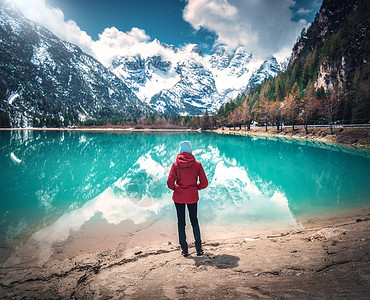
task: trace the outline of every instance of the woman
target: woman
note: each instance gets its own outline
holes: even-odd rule
[[[172,199],[174,201],[177,213],[178,223],[178,228],[179,240],[182,251],[182,255],[185,257],[189,256],[188,249],[188,245],[186,241],[185,226],[185,206],[187,206],[195,240],[195,245],[198,256],[202,255],[203,251],[201,245],[201,238],[197,214],[197,202],[199,198],[198,190],[205,189],[208,185],[208,181],[206,175],[200,162],[197,162],[192,154],[192,148],[189,141],[184,141],[180,143],[180,152],[177,156],[175,164],[173,163],[168,177],[167,184],[168,188],[174,191]]]

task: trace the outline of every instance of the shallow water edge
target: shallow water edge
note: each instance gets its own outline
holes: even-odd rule
[[[49,132],[32,131],[16,132],[5,134],[1,149],[1,164],[10,171],[2,179],[2,193],[8,196],[2,204],[2,226],[9,224],[3,232],[14,239],[10,242],[11,250],[21,251],[15,254],[24,261],[32,260],[28,253],[41,253],[45,257],[69,253],[92,251],[99,245],[127,248],[135,247],[143,243],[155,244],[159,242],[177,244],[176,222],[170,193],[164,184],[170,165],[176,156],[178,139],[189,138],[196,147],[196,154],[209,174],[210,186],[201,196],[199,215],[204,240],[226,239],[233,237],[250,236],[257,233],[297,230],[318,224],[324,220],[337,220],[339,214],[364,208],[358,215],[367,214],[368,192],[369,160],[359,152],[349,153],[338,146],[324,146],[309,142],[303,144],[276,138],[260,138],[225,136],[209,133],[186,132],[169,134],[135,133],[127,135],[86,132]],[[99,231],[99,244],[95,241]],[[188,225],[190,239],[192,234]],[[329,210],[329,215],[322,214]]]

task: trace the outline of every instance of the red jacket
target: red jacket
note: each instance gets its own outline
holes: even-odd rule
[[[205,173],[201,163],[196,161],[193,155],[189,153],[184,152],[177,155],[176,162],[172,164],[172,166],[168,177],[167,184],[168,188],[174,191],[172,199],[178,203],[188,203],[186,204],[196,203],[199,199],[198,190],[205,189],[208,185],[208,181]],[[197,182],[199,177],[199,183]]]

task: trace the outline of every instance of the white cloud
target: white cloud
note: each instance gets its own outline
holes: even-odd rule
[[[312,10],[308,9],[301,8],[299,9],[298,9],[296,13],[300,15],[303,15],[308,14],[312,12]]]
[[[288,48],[290,53],[296,39],[303,27],[307,26],[306,20],[301,20],[298,22],[291,21],[292,13],[290,7],[294,5],[293,0],[218,0],[189,0],[187,5],[184,10],[183,17],[188,22],[197,30],[202,27],[214,32],[217,34],[218,38],[217,42],[225,44],[233,48],[241,45],[263,57],[272,54],[286,52]]]
[[[127,32],[123,32],[114,27],[107,28],[99,35],[99,39],[95,41],[72,20],[66,20],[62,11],[58,8],[49,7],[45,0],[12,0],[21,10],[26,17],[44,26],[50,30],[60,38],[69,42],[77,45],[85,52],[93,56],[108,67],[114,57],[125,55],[133,55],[140,54],[144,57],[160,54],[166,57],[173,55],[173,51],[162,46],[158,40],[150,41],[152,39],[146,34],[144,30],[135,27]]]
[[[183,14],[184,19],[188,22],[197,30],[202,27],[215,32],[218,36],[217,43],[223,43],[232,48],[242,45],[262,57],[274,54],[278,57],[288,56],[301,29],[308,24],[303,20],[299,22],[292,22],[290,6],[294,4],[294,0],[189,0]],[[19,7],[26,17],[46,27],[62,39],[77,45],[85,52],[90,54],[107,66],[116,56],[140,54],[144,57],[159,54],[166,58],[175,61],[190,55],[194,56],[189,47],[185,47],[176,54],[170,49],[166,48],[157,40],[152,41],[143,29],[133,28],[127,32],[123,32],[114,27],[107,28],[99,35],[99,39],[95,41],[72,20],[66,20],[62,11],[58,8],[50,7],[45,0],[10,0]]]
[[[91,46],[93,42],[90,36],[86,32],[81,30],[75,22],[71,20],[65,22],[63,12],[58,8],[54,8],[47,6],[45,0],[12,0],[21,10],[26,17],[46,27],[59,37],[70,42],[79,46],[82,50],[87,52],[91,55]]]
[[[103,33],[99,34],[99,40],[92,43],[91,47],[91,51],[96,58],[100,60],[103,64],[108,65],[112,59],[118,56],[122,56],[124,54],[135,54],[139,52],[135,51],[139,48],[139,45],[146,45],[151,38],[145,34],[145,31],[137,28],[133,28],[128,32],[123,32],[114,27],[110,28],[106,28]]]

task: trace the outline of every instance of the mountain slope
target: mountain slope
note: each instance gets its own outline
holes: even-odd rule
[[[233,51],[222,45],[216,47],[213,54],[203,56],[199,45],[195,45],[188,49],[167,48],[166,56],[159,54],[147,57],[143,57],[139,55],[119,57],[112,62],[110,70],[122,79],[136,94],[141,100],[147,103],[156,111],[167,114],[196,115],[204,113],[206,109],[210,112],[216,111],[222,104],[234,98],[240,93],[248,89],[269,76],[276,76],[280,70],[275,58],[270,58],[264,62],[242,47]]]
[[[265,80],[274,77],[280,72],[281,68],[278,63],[275,57],[272,56],[265,60],[258,70],[254,73],[252,75],[248,83],[248,89],[252,88],[260,84]]]
[[[320,11],[311,27],[301,37],[293,49],[290,67],[292,72],[296,71],[303,89],[312,81],[316,90],[323,89],[326,93],[337,94],[340,99],[335,118],[355,123],[370,121],[370,92],[369,88],[370,70],[370,2],[365,0],[324,0]]]
[[[0,0],[0,88],[0,108],[1,114],[0,125],[14,127],[71,125],[90,118],[137,117],[151,111],[149,107],[141,102],[131,90],[117,77],[96,60],[83,52],[76,46],[61,40],[45,28],[27,19],[14,7],[6,1]]]
[[[72,44],[62,41],[45,28],[28,20],[7,1],[0,0],[0,127],[21,127],[64,126],[73,125],[89,119],[103,119],[137,117],[155,111],[166,114],[187,115],[199,115],[206,111],[215,112],[220,106],[269,76],[275,76],[280,70],[273,57],[264,62],[242,47],[233,51],[222,45],[215,48],[213,55],[203,55],[199,45],[189,45],[183,49],[158,43],[161,51],[145,57],[138,55],[117,57],[108,69]]]
[[[180,80],[173,86],[169,89],[165,89],[152,97],[149,103],[154,109],[162,113],[186,115],[198,115],[203,113],[207,109],[214,112],[217,108],[217,102],[214,101],[218,96],[214,79],[211,72],[205,69],[203,65],[195,61],[185,60],[178,63],[176,70],[180,77]]]
[[[226,101],[235,97],[238,92],[245,90],[249,83],[250,78],[254,75],[257,76],[257,73],[260,67],[263,63],[263,61],[257,58],[243,47],[239,47],[235,51],[231,51],[225,46],[221,45],[216,47],[213,54],[206,58],[206,64],[214,76],[219,94],[225,97]]]
[[[142,101],[149,102],[152,97],[163,89],[170,88],[180,80],[180,76],[176,71],[171,61],[165,60],[159,55],[155,55],[145,58],[144,58],[139,54],[132,56],[123,56],[118,58],[113,61],[109,69],[124,81],[135,93]]]
[[[370,123],[370,91],[369,87],[370,73],[370,2],[366,0],[324,0],[322,6],[313,23],[307,31],[303,31],[293,50],[290,62],[286,70],[280,73],[274,78],[252,88],[248,94],[239,96],[239,100],[224,106],[219,110],[219,119],[233,126],[244,124],[250,125],[252,121],[268,125],[275,124],[278,129],[282,122],[293,125],[297,122],[305,124],[329,124],[332,131],[332,124],[336,122],[345,123]]]

